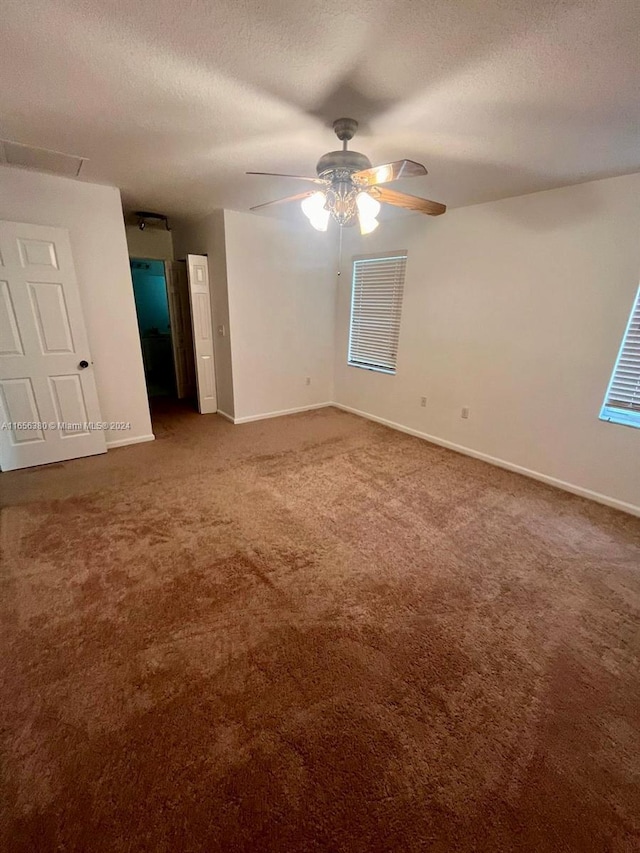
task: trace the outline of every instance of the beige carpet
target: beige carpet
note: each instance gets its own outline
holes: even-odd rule
[[[163,415],[156,423],[158,441],[60,465],[2,475],[2,726],[4,738],[0,849],[8,851],[252,851],[403,851],[536,851],[637,851],[640,847],[640,521],[340,412],[330,409],[235,427],[217,416]]]

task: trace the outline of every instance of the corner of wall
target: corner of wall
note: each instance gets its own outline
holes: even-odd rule
[[[233,333],[228,281],[229,277],[226,242],[226,217],[223,208],[214,211],[211,217],[213,241],[210,245],[209,257],[210,279],[212,283],[212,307],[214,319],[214,344],[216,356],[216,376],[219,389],[219,397],[220,403],[226,414],[235,417],[236,403],[233,363]],[[221,337],[217,332],[218,325],[225,326],[225,334]]]

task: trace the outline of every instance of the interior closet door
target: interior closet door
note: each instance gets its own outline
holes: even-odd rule
[[[212,317],[207,257],[200,255],[187,255],[187,265],[195,367],[198,406],[200,413],[213,413],[217,411],[217,403],[214,358]]]

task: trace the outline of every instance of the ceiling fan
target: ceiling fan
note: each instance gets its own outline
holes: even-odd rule
[[[427,174],[426,168],[419,163],[406,159],[374,167],[364,154],[347,149],[348,141],[352,139],[358,129],[358,122],[349,118],[340,118],[333,122],[333,129],[343,144],[342,150],[328,152],[321,157],[316,168],[318,177],[309,177],[260,172],[249,172],[245,174],[286,177],[313,183],[320,187],[250,208],[256,210],[301,199],[301,208],[313,227],[320,231],[326,231],[330,216],[341,226],[353,226],[358,220],[362,234],[369,234],[380,224],[376,218],[383,203],[434,216],[443,214],[447,207],[440,203],[405,194],[379,185],[403,178],[423,176]]]

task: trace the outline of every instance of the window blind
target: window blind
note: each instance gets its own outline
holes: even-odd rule
[[[397,255],[353,260],[351,317],[348,358],[349,365],[395,374],[407,256],[398,252]]]
[[[608,420],[615,420],[640,426],[640,289],[639,289],[622,344],[605,400],[603,411],[601,417]],[[615,417],[618,412],[623,417]]]

